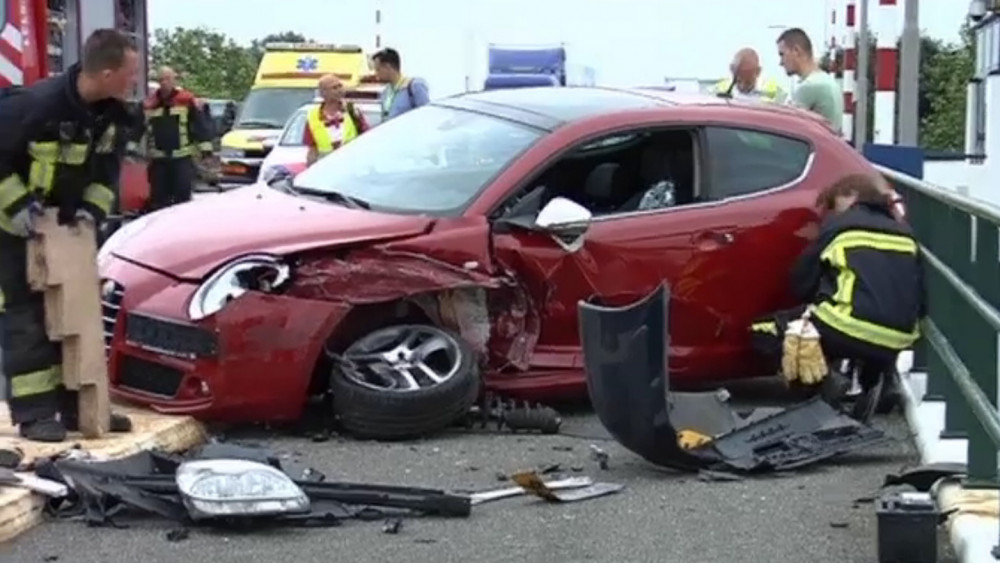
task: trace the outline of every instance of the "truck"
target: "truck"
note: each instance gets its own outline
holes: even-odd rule
[[[147,0],[86,0],[86,10],[82,10],[83,0],[0,0],[2,15],[0,22],[0,88],[27,86],[47,77],[63,72],[78,60],[84,39],[98,28],[115,28],[132,37],[140,55],[140,79],[136,81],[132,102],[139,105],[147,93],[148,67]],[[149,194],[145,163],[126,158],[119,187],[118,210],[122,212],[135,212],[145,207]]]
[[[546,86],[593,86],[596,82],[596,70],[590,66],[568,63],[568,47],[564,44],[553,46],[502,46],[491,43],[488,48],[488,73],[483,86],[484,90]]]

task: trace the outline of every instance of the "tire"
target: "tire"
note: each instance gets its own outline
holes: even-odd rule
[[[360,341],[378,332],[395,329],[432,329],[450,337],[460,353],[457,370],[450,377],[435,385],[411,391],[396,391],[372,388],[352,379],[338,362],[334,362],[330,378],[333,412],[342,430],[357,438],[387,441],[411,439],[440,432],[467,414],[477,399],[481,385],[480,374],[476,354],[466,342],[455,333],[431,325],[410,324],[385,327],[362,337]]]

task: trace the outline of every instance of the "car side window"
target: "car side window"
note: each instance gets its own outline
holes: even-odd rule
[[[707,127],[704,132],[708,153],[708,183],[705,195],[707,199],[716,201],[732,197],[751,194],[791,183],[802,174],[809,161],[812,150],[811,146],[802,140],[754,130],[723,127]]]
[[[283,146],[304,146],[304,137],[306,125],[306,112],[298,112],[292,116],[286,127],[285,132],[279,144]]]

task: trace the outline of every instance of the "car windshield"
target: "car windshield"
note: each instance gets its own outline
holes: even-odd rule
[[[261,88],[251,90],[244,102],[238,118],[233,129],[281,129],[285,124],[287,120],[297,109],[313,100],[316,95],[316,90],[311,88]]]
[[[544,132],[502,119],[477,113],[437,106],[425,106],[385,122],[325,157],[296,177],[295,185],[311,192],[335,193],[365,202],[370,208],[390,211],[447,215],[461,212],[493,178],[504,167],[543,136]]]

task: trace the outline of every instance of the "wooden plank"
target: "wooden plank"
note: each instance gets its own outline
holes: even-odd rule
[[[96,239],[93,227],[85,222],[73,227],[58,225],[57,210],[47,209],[34,225],[38,235],[29,240],[28,265],[29,282],[32,288],[45,293],[46,327],[50,339],[63,342],[63,383],[70,389],[79,390],[79,422],[82,433],[89,438],[97,438],[107,432],[110,416],[107,381],[107,368],[103,343],[103,328],[99,288],[99,277],[96,264]]]
[[[0,402],[0,449],[19,448],[24,452],[26,462],[32,462],[40,458],[52,457],[77,446],[99,459],[116,459],[147,449],[156,448],[172,452],[180,452],[204,443],[207,435],[202,425],[190,417],[163,415],[143,409],[115,406],[131,418],[134,426],[133,432],[125,434],[109,434],[104,438],[96,440],[87,440],[78,434],[72,434],[67,441],[57,444],[36,443],[21,439],[12,425],[6,403]],[[0,543],[10,540],[43,521],[42,509],[45,500],[42,495],[17,487],[0,486]]]

